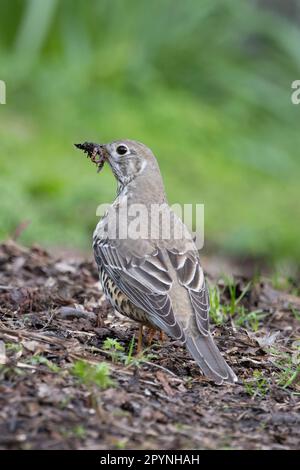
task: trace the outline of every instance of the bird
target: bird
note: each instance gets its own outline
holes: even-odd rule
[[[100,171],[105,163],[109,165],[117,181],[117,192],[116,197],[96,226],[93,236],[93,249],[102,288],[107,298],[115,310],[140,324],[139,343],[144,325],[160,331],[183,344],[206,377],[219,385],[226,383],[236,383],[237,376],[222,356],[210,332],[209,323],[209,295],[195,242],[187,227],[169,206],[160,169],[156,158],[151,150],[144,144],[133,140],[119,140],[106,144],[93,144],[87,142],[75,145],[86,152]],[[153,207],[159,207],[165,219],[153,216]],[[165,236],[166,223],[160,220],[169,220],[169,236]],[[174,237],[176,230],[180,231],[181,236]],[[137,221],[138,209],[143,213]]]

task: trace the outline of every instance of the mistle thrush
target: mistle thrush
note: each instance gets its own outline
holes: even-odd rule
[[[125,140],[103,145],[86,143],[76,145],[86,152],[98,166],[99,171],[107,160],[117,180],[117,197],[98,224],[94,232],[93,243],[94,254],[103,290],[114,308],[120,313],[136,321],[164,332],[173,339],[182,341],[205,375],[220,385],[223,381],[236,382],[237,378],[220,353],[209,331],[209,298],[198,253],[192,237],[183,223],[168,205],[162,178],[157,161],[151,150],[141,143],[135,141]],[[151,209],[160,207],[162,217],[157,217]],[[141,213],[137,224],[136,218],[137,211]],[[166,228],[168,233],[165,237]]]

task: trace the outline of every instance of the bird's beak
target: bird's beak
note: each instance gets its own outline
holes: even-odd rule
[[[91,161],[97,165],[97,172],[100,172],[102,169],[106,160],[108,159],[108,153],[105,145],[102,145],[94,143],[89,142],[85,142],[82,144],[74,144],[76,147],[84,151],[87,155],[87,157],[91,159]]]

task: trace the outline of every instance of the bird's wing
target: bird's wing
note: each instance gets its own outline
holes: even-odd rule
[[[172,264],[177,273],[179,283],[187,289],[193,309],[199,331],[206,337],[209,333],[209,297],[205,282],[203,271],[201,267],[197,251],[185,250],[179,250],[175,248],[169,248],[168,251],[169,257]]]
[[[225,380],[231,382],[236,381],[236,377],[221,355],[209,332],[208,314],[209,310],[209,302],[199,261],[195,252],[184,252],[173,249],[164,250],[152,245],[149,241],[142,240],[136,241],[132,244],[127,241],[102,239],[96,237],[94,241],[94,253],[97,264],[103,268],[118,287],[130,300],[134,305],[144,310],[148,315],[149,321],[175,339],[185,342],[188,349],[205,374],[216,382],[220,384]],[[167,255],[176,271],[179,282],[188,290],[195,315],[196,327],[190,326],[186,331],[176,319],[172,306],[171,293],[173,281],[169,272]],[[193,324],[193,316],[191,316],[191,325]]]
[[[193,357],[207,376],[212,378],[216,383],[220,384],[224,381],[233,382],[237,381],[237,377],[225,361],[214,342],[209,330],[209,297],[205,282],[203,273],[197,251],[180,249],[170,248],[168,250],[170,261],[177,273],[179,283],[187,289],[193,309],[195,322],[193,322],[193,316],[190,320],[190,327],[186,333],[186,346]]]
[[[152,323],[175,339],[185,341],[185,335],[181,326],[175,318],[169,293],[172,286],[172,279],[170,276],[164,255],[161,249],[145,240],[139,240],[131,243],[127,240],[115,240],[105,239],[101,240],[95,236],[94,243],[94,253],[97,264],[103,267],[109,276],[119,288],[130,300],[134,305],[144,310],[149,315],[149,319]]]

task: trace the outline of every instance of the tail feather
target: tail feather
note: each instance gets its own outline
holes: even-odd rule
[[[221,384],[225,381],[231,383],[237,382],[237,377],[231,368],[229,367],[215,344],[211,335],[206,336],[200,335],[194,336],[188,336],[186,340],[186,346],[190,353],[202,370],[205,375],[215,381],[216,384]]]

